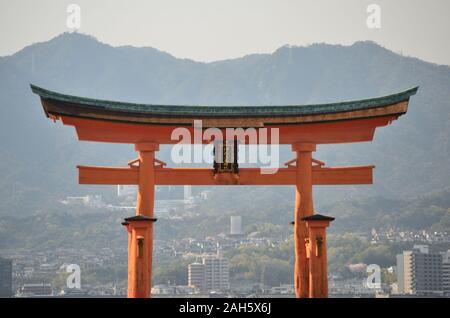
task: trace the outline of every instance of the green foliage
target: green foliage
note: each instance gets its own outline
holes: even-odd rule
[[[188,269],[188,264],[192,263],[195,260],[191,259],[176,258],[168,261],[163,262],[159,262],[157,266],[154,271],[154,284],[169,284],[167,283],[178,285],[188,285],[187,277]]]
[[[357,237],[351,234],[346,233],[342,235],[330,235],[327,241],[328,245],[328,252],[329,270],[330,272],[339,273],[344,275],[347,274],[347,265],[354,262],[352,261],[357,258],[356,254],[368,248],[369,244],[361,240]]]
[[[372,228],[381,229],[385,229],[393,227],[416,230],[429,229],[450,232],[449,212],[450,206],[450,189],[447,189],[412,198],[395,200],[378,197],[355,200],[345,200],[332,205],[328,205],[323,208],[327,213],[336,217],[332,227],[330,229],[335,232],[343,232],[347,231],[356,232],[369,232]]]
[[[390,273],[385,267],[381,272],[381,281],[387,285],[389,286],[390,285],[393,283],[397,282],[397,277],[395,273]]]
[[[355,256],[351,259],[353,260],[367,264],[376,264],[383,267],[393,265],[393,262],[395,262],[395,255],[390,247],[385,245],[381,245],[377,246],[370,246],[363,250],[355,254]]]
[[[69,273],[63,272],[59,272],[61,273],[56,274],[51,281],[52,288],[58,291],[59,291],[63,290],[66,286],[67,277],[71,274]]]
[[[230,252],[227,256],[230,257],[229,265],[230,271],[231,283],[235,286],[246,285],[253,283],[261,283],[267,286],[279,286],[280,283],[291,283],[293,273],[292,264],[290,261],[290,256],[283,252],[287,249],[282,245],[281,253],[276,249],[268,247],[241,247],[235,251]],[[291,254],[292,250],[288,253]]]
[[[95,285],[98,283],[104,284],[109,283],[117,283],[118,281],[127,280],[127,268],[126,264],[118,264],[113,266],[106,266],[96,267],[92,269],[83,269],[81,277],[81,284]]]

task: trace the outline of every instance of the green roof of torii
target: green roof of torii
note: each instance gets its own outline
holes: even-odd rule
[[[63,94],[51,91],[34,85],[30,85],[33,92],[44,99],[73,104],[93,109],[127,113],[154,115],[183,116],[220,117],[235,117],[280,116],[313,115],[361,110],[385,106],[390,105],[409,100],[410,96],[415,95],[419,87],[415,87],[393,94],[374,98],[333,103],[302,105],[278,105],[256,106],[224,106],[180,105],[142,104],[94,99]]]

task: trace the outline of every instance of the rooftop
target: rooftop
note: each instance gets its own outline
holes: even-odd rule
[[[242,117],[292,116],[298,116],[328,114],[371,109],[395,104],[409,100],[412,95],[416,94],[418,87],[414,87],[406,90],[389,95],[373,98],[332,103],[299,105],[277,105],[255,106],[233,106],[227,105],[219,106],[197,105],[173,105],[151,104],[142,104],[114,101],[94,99],[63,94],[45,89],[31,84],[31,88],[34,93],[40,96],[43,101],[47,100],[98,111],[110,111],[115,113],[136,114],[154,116],[187,117]]]

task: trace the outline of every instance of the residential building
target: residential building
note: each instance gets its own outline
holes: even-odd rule
[[[441,253],[442,257],[442,288],[445,295],[450,296],[450,250],[446,251],[448,252]]]
[[[20,290],[20,294],[23,296],[27,297],[40,296],[49,296],[53,295],[51,284],[47,283],[37,283],[35,284],[24,284]]]
[[[431,253],[426,245],[415,245],[412,250],[405,251],[401,254],[397,255],[397,264],[398,294],[404,294],[427,295],[435,295],[443,293],[443,256],[439,253]]]
[[[229,268],[227,259],[219,255],[208,255],[203,257],[201,263],[193,263],[188,265],[188,284],[203,291],[224,291],[229,289]]]
[[[12,261],[11,259],[7,259],[0,257],[0,298],[12,297]]]
[[[203,258],[203,263],[205,266],[205,290],[229,290],[229,271],[228,262],[226,258],[218,256],[209,256]]]
[[[198,288],[200,290],[204,290],[205,288],[205,268],[204,264],[200,263],[193,263],[188,265],[188,285],[194,287]]]

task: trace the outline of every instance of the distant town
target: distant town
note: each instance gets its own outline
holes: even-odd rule
[[[0,260],[0,297],[126,297],[126,280],[114,279],[115,275],[106,273],[101,283],[97,279],[91,282],[85,274],[102,268],[110,268],[122,263],[124,272],[119,275],[126,276],[126,245],[117,248],[107,247],[96,250],[60,248],[48,250],[25,250],[3,251]],[[330,297],[450,297],[450,251],[434,251],[435,244],[450,244],[450,234],[445,232],[408,231],[395,228],[388,229],[373,229],[368,233],[352,233],[356,236],[375,245],[383,243],[412,243],[413,248],[401,251],[392,262],[397,265],[382,269],[385,274],[379,283],[371,284],[369,279],[369,264],[359,263],[346,265],[354,277],[342,277],[333,272],[329,272],[329,289]],[[198,239],[190,238],[156,241],[154,247],[155,259],[176,257],[194,261],[186,263],[184,271],[186,284],[181,285],[171,282],[153,284],[152,297],[294,297],[294,285],[281,283],[277,286],[267,286],[257,282],[249,286],[233,286],[230,282],[229,259],[225,256],[234,250],[244,247],[266,247],[277,248],[288,241],[288,237],[281,238],[254,236],[245,233],[243,229],[245,218],[239,215],[231,215],[227,232]],[[180,218],[189,216],[196,204],[208,197],[207,190],[193,196],[190,187],[186,186],[181,193],[178,188],[178,194],[159,194],[164,199],[156,201],[155,212],[158,218]],[[68,205],[84,205],[94,207],[112,209],[134,209],[135,187],[119,186],[117,190],[118,204],[106,204],[98,194],[81,197],[66,197],[60,201]],[[66,283],[69,264],[76,264],[81,268],[81,288],[69,288]],[[184,214],[168,213],[183,210]]]

